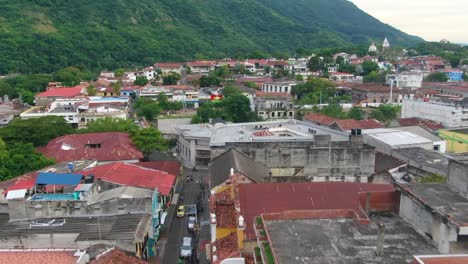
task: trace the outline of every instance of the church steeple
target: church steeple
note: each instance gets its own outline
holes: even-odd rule
[[[382,44],[383,48],[389,48],[390,46],[390,44],[387,38],[385,38],[383,42],[383,46]]]
[[[373,52],[377,52],[378,51],[376,46],[375,43],[372,43],[368,50],[369,53]]]

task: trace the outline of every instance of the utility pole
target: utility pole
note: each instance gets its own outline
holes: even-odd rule
[[[393,88],[394,82],[392,79],[390,87],[391,88],[390,91],[390,103],[394,102],[393,101],[392,96],[393,98]]]

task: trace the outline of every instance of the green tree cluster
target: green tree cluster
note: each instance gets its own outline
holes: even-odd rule
[[[88,81],[92,80],[97,76],[90,71],[85,69],[81,69],[76,67],[67,67],[53,73],[53,80],[57,82],[61,82],[64,86],[75,86],[79,84],[82,80]]]
[[[170,73],[170,74],[163,77],[163,85],[176,85],[181,78],[180,74],[174,72]]]
[[[425,79],[425,81],[430,82],[447,82],[448,80],[448,78],[446,74],[442,72],[436,72],[428,75]]]
[[[310,78],[307,82],[301,83],[297,85],[292,89],[291,93],[296,97],[300,104],[304,105],[305,104],[333,103],[338,103],[342,101],[347,101],[351,100],[350,95],[338,95],[336,88],[336,84],[326,79],[314,78]]]
[[[40,169],[50,165],[54,164],[54,160],[46,158],[42,154],[35,152],[35,147],[45,145],[52,139],[73,132],[73,129],[62,117],[51,116],[25,120],[15,119],[5,127],[0,129],[0,180],[4,180],[21,175],[27,172]]]
[[[398,114],[401,110],[401,106],[396,106],[389,104],[381,104],[378,108],[374,109],[370,114],[370,117],[378,120],[384,123],[386,123],[397,118]]]
[[[134,85],[144,86],[149,83],[149,80],[144,76],[140,76],[136,77],[136,78],[134,82]]]
[[[210,119],[221,118],[226,121],[237,123],[257,121],[258,119],[255,113],[251,111],[249,99],[245,96],[241,94],[237,93],[233,93],[220,101],[209,101],[202,104],[197,110],[197,115],[192,118],[192,123],[207,123]]]

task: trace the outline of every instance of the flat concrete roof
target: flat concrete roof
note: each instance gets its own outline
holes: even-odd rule
[[[280,264],[332,264],[390,263],[394,264],[410,263],[414,255],[438,254],[438,250],[429,240],[422,236],[400,218],[393,216],[371,216],[372,223],[368,225],[361,225],[350,219],[318,219],[296,220],[264,221],[272,242],[272,248],[278,259]],[[377,226],[378,221],[385,224],[384,251],[383,256],[376,256]]]
[[[314,135],[331,135],[331,141],[349,141],[348,133],[335,130],[305,122],[294,120],[280,120],[276,121],[254,122],[249,123],[223,124],[219,123],[215,125],[204,124],[179,126],[176,128],[188,137],[201,138],[210,138],[210,145],[215,146],[224,146],[226,142],[244,142],[287,141],[302,141],[307,140],[314,141]]]
[[[362,133],[363,135],[371,137],[384,143],[391,146],[409,145],[418,144],[433,143],[433,140],[420,136],[411,132],[399,130],[400,129],[369,129],[367,130],[363,130]]]
[[[424,184],[420,183],[407,183],[400,186],[404,189],[409,190],[411,194],[415,196],[425,204],[429,206],[432,209],[447,217],[457,224],[462,225],[468,224],[468,199],[467,199],[460,195],[447,184],[443,183],[428,183]]]
[[[398,149],[393,151],[392,156],[405,162],[412,166],[418,167],[425,166],[436,170],[442,173],[446,176],[448,176],[448,164],[449,160],[448,157],[436,151],[431,150],[427,150],[419,147],[414,147],[416,148],[412,148]]]

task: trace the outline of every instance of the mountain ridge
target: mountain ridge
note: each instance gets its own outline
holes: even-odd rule
[[[3,61],[0,65],[0,74],[11,72],[51,72],[69,65],[74,65],[95,70],[146,65],[159,61],[182,61],[194,59],[215,58],[234,56],[238,53],[249,53],[257,50],[266,52],[281,51],[293,51],[299,48],[310,48],[356,44],[364,44],[374,41],[382,41],[386,36],[394,44],[407,46],[423,40],[406,34],[373,18],[346,0],[228,0],[102,0],[98,1],[86,0],[75,1],[59,0],[0,0],[0,40],[0,57]]]

